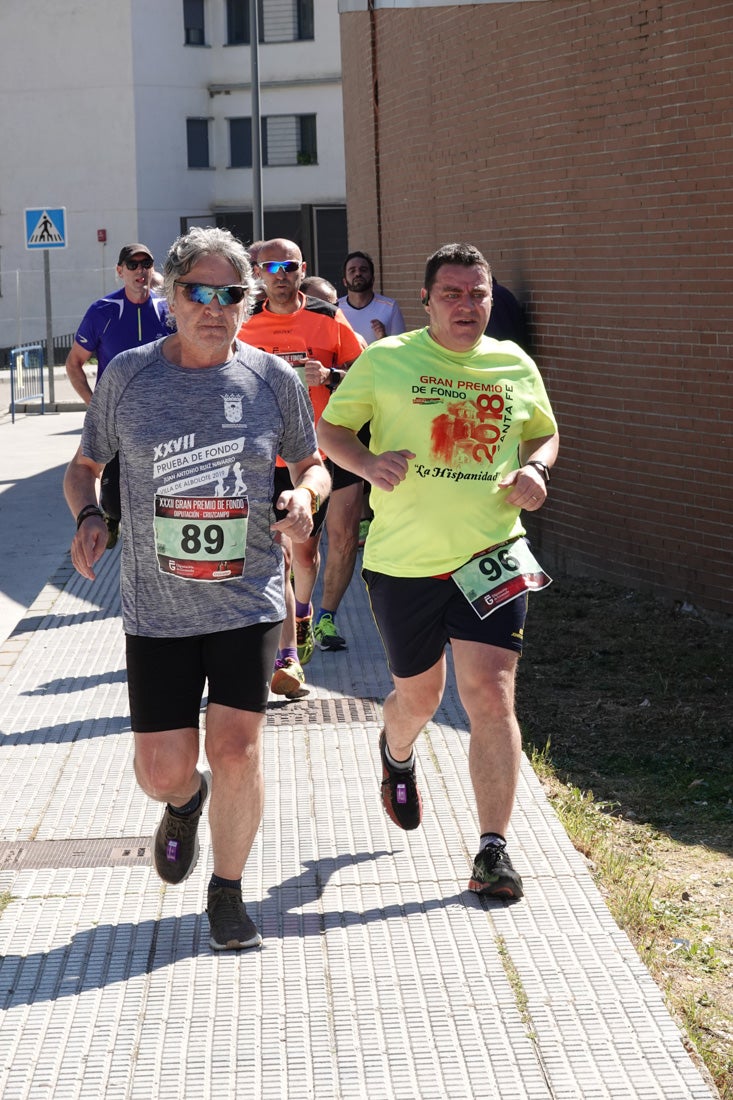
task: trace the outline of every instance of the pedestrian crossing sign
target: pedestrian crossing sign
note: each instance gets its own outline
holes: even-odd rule
[[[66,209],[62,208],[43,207],[25,210],[25,222],[26,250],[38,249],[65,248],[67,244],[66,235]]]

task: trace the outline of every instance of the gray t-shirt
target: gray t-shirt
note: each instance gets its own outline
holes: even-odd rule
[[[117,355],[98,382],[84,422],[81,452],[96,462],[107,463],[119,450],[122,515],[121,603],[125,633],[153,637],[181,637],[233,629],[262,622],[277,622],[285,617],[282,553],[270,530],[276,454],[290,462],[302,461],[317,450],[310,400],[295,371],[285,361],[237,341],[235,357],[218,366],[192,369],[175,366],[163,356],[164,339]]]

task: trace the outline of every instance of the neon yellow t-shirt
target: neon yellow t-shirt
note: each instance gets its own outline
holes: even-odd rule
[[[505,502],[510,490],[498,488],[498,481],[519,466],[518,451],[519,442],[553,434],[557,427],[541,376],[533,360],[514,343],[484,337],[470,352],[454,353],[434,342],[426,328],[377,341],[362,353],[331,397],[322,417],[330,423],[356,430],[371,420],[371,449],[375,454],[398,449],[416,453],[405,480],[390,493],[373,488],[369,499],[375,514],[365,546],[364,566],[392,576],[423,577],[450,572],[486,547],[524,533],[519,509]]]

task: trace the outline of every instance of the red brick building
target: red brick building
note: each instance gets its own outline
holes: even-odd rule
[[[399,299],[409,326],[425,323],[418,296],[426,256],[448,240],[468,240],[484,250],[498,278],[528,303],[534,336],[533,347],[560,422],[563,445],[549,500],[533,529],[545,559],[573,574],[602,577],[717,611],[733,610],[733,470],[731,344],[733,340],[733,5],[727,0],[524,0],[434,4],[431,0],[340,0],[345,116],[349,245],[373,253],[384,292]]]

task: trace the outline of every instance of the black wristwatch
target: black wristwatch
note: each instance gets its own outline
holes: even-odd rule
[[[78,514],[76,518],[76,528],[79,529],[84,521],[92,516],[94,516],[104,520],[104,513],[99,506],[90,504],[83,507]]]
[[[538,460],[530,460],[525,463],[526,466],[534,466],[542,475],[546,484],[550,482],[550,469],[545,463]]]

